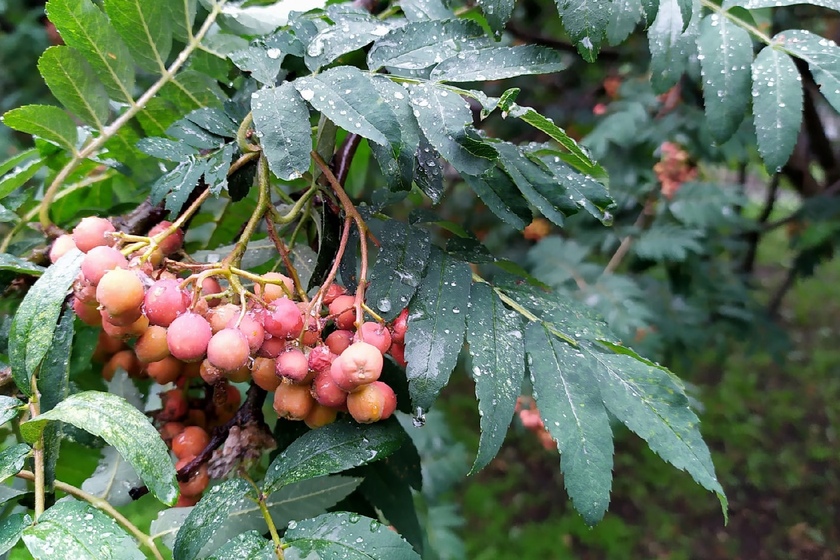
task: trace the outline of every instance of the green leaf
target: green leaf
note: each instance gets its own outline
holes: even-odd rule
[[[656,260],[684,261],[690,252],[702,253],[704,249],[699,241],[703,236],[702,232],[674,225],[668,224],[664,225],[657,225],[641,233],[632,250],[641,257]]]
[[[204,107],[193,111],[186,115],[187,119],[207,131],[217,136],[234,139],[236,137],[238,125],[234,123],[230,116],[220,109],[209,107]]]
[[[716,14],[712,14],[703,19],[697,44],[704,83],[704,102],[706,117],[710,132],[717,142],[726,142],[739,127],[747,111],[750,97],[750,67],[753,55],[751,38],[746,30],[732,22],[729,18]]]
[[[46,5],[46,13],[59,32],[65,44],[81,52],[93,68],[111,98],[118,101],[132,103],[135,77],[134,62],[128,49],[104,13],[89,0],[49,0]]]
[[[0,554],[5,555],[11,548],[15,546],[20,539],[24,529],[32,524],[32,520],[28,513],[16,513],[8,516],[0,522]]]
[[[401,139],[399,124],[392,110],[373,85],[369,76],[354,67],[348,66],[340,66],[316,75],[296,79],[293,84],[303,99],[341,128],[381,145],[398,147]]]
[[[301,560],[314,557],[323,559],[342,558],[348,560],[419,560],[420,556],[397,534],[373,519],[356,514],[342,512],[325,514],[316,518],[290,524],[284,536],[284,542],[289,545],[285,552],[289,560]]]
[[[467,82],[496,80],[525,75],[552,73],[562,71],[566,66],[561,53],[552,49],[535,45],[525,45],[512,47],[496,47],[483,49],[468,53],[460,53],[443,61],[432,70],[430,78],[440,82]]]
[[[181,162],[189,157],[198,155],[197,149],[183,142],[160,137],[146,137],[137,142],[137,148],[144,153],[153,157],[177,163]]]
[[[103,85],[95,75],[92,68],[83,55],[71,47],[63,46],[53,46],[44,51],[38,61],[39,71],[53,94],[66,108],[78,116],[84,122],[101,131],[107,122],[110,114],[109,101]]]
[[[806,4],[828,8],[836,11],[840,11],[840,4],[835,0],[806,0],[739,0],[732,3],[741,6],[747,9],[753,9],[770,8]]]
[[[465,318],[468,311],[471,271],[468,264],[454,259],[434,247],[429,260],[426,274],[409,306],[409,327],[406,333],[405,359],[408,363],[406,373],[413,405],[424,410],[430,408],[439,392],[446,384],[455,365],[464,340]]]
[[[274,86],[281,68],[282,61],[286,54],[275,48],[267,48],[264,46],[257,46],[249,45],[248,47],[231,53],[227,56],[241,71],[250,73],[251,77],[263,84],[270,86]]]
[[[174,104],[161,97],[153,97],[136,116],[138,122],[141,126],[147,137],[160,137],[165,135],[165,131],[181,116]]]
[[[752,66],[752,88],[754,120],[759,151],[768,170],[773,171],[782,167],[789,159],[797,140],[802,118],[803,100],[801,79],[794,63],[789,55],[771,46],[766,46],[757,56]]]
[[[381,97],[391,108],[400,126],[400,139],[399,154],[395,156],[390,146],[383,146],[376,144],[371,144],[371,149],[389,183],[389,188],[393,191],[410,191],[414,177],[415,155],[419,148],[421,132],[408,99],[408,92],[404,87],[385,77],[375,76],[370,80]]]
[[[166,198],[166,209],[175,215],[179,212],[195,188],[199,180],[209,167],[208,160],[190,156],[169,172],[156,181],[151,187],[150,200],[155,204]]]
[[[235,508],[245,502],[253,492],[253,488],[245,480],[238,478],[232,478],[212,487],[202,498],[189,514],[178,532],[173,549],[174,558],[181,560],[191,560],[197,557],[204,546],[211,538]]]
[[[581,174],[573,170],[563,161],[561,154],[547,150],[538,150],[535,155],[539,155],[538,159],[553,175],[556,181],[565,188],[575,205],[585,210],[606,225],[612,225],[612,215],[610,211],[615,207],[615,203],[610,196],[607,188],[600,182],[587,175]]]
[[[285,81],[280,87],[263,89],[252,94],[251,103],[255,127],[272,172],[283,180],[291,180],[299,177],[309,169],[312,146],[310,122],[308,109],[293,85]]]
[[[176,0],[157,1],[153,0],[105,0],[104,9],[114,27],[121,36],[138,65],[146,71],[159,74],[166,71],[166,63],[172,44],[172,35],[170,25],[170,11],[165,5]]]
[[[166,446],[157,431],[146,416],[121,397],[108,393],[93,391],[86,391],[72,395],[58,404],[55,408],[21,425],[21,433],[27,441],[36,441],[48,421],[63,421],[101,438],[117,449],[120,453],[135,469],[152,494],[163,503],[171,505],[177,500],[178,490],[175,470]]]
[[[254,529],[240,534],[230,540],[213,554],[206,558],[209,560],[225,560],[238,559],[261,560],[275,560],[277,557],[274,551],[274,546],[273,542],[262,537],[260,533]]]
[[[31,377],[37,370],[50,348],[64,301],[70,287],[78,273],[83,256],[79,250],[72,250],[52,265],[30,289],[18,308],[12,323],[9,338],[9,354],[12,367],[12,375],[20,391],[28,396],[32,395]]]
[[[0,270],[5,271],[10,271],[19,274],[31,276],[39,276],[43,274],[46,269],[27,260],[7,253],[0,253]]]
[[[524,229],[531,221],[533,217],[531,211],[516,188],[510,177],[498,168],[494,168],[488,173],[479,177],[463,174],[463,179],[490,210],[503,221],[520,231]]]
[[[468,144],[467,126],[472,125],[472,115],[468,104],[458,95],[446,89],[429,84],[417,84],[410,87],[410,99],[418,122],[424,134],[434,148],[459,171],[466,174],[478,176],[492,167],[496,155],[494,149],[489,158],[476,155],[476,150]]]
[[[118,507],[134,502],[129,493],[131,489],[142,485],[142,481],[130,463],[125,460],[114,447],[106,447],[94,473],[82,483],[81,488],[90,494],[103,499],[112,505]]]
[[[231,165],[233,156],[237,149],[235,143],[227,143],[224,147],[208,157],[207,164],[207,168],[204,175],[204,180],[213,195],[218,197],[222,191],[228,189],[227,175]]]
[[[490,27],[496,34],[500,34],[511,17],[514,9],[515,0],[478,0],[478,4],[481,8]]]
[[[501,447],[513,416],[517,399],[520,394],[525,371],[525,360],[521,316],[515,312],[507,310],[500,299],[489,285],[482,283],[474,283],[470,293],[470,306],[467,321],[466,338],[471,359],[471,375],[476,385],[481,432],[477,455],[471,473],[477,472],[486,466],[496,455]]]
[[[691,409],[682,388],[673,381],[672,374],[663,368],[640,361],[628,355],[608,353],[592,347],[585,349],[586,354],[591,358],[603,401],[610,413],[647,442],[651,449],[663,459],[679,469],[687,471],[701,486],[717,494],[726,516],[727,501],[722,488],[716,477],[709,451],[698,429],[699,420]]]
[[[535,397],[544,424],[557,443],[561,456],[561,466],[567,491],[575,506],[590,526],[601,520],[608,506],[612,480],[613,454],[614,450],[609,419],[603,405],[597,384],[589,368],[585,367],[585,356],[577,349],[553,336],[542,324],[530,323],[526,330],[525,341]]]
[[[306,65],[312,72],[316,72],[321,68],[329,64],[342,55],[360,49],[388,32],[391,27],[386,21],[381,21],[371,16],[365,9],[340,6],[331,6],[328,13],[334,24],[322,30],[312,38],[307,47],[304,59]]]
[[[267,471],[263,485],[263,493],[270,494],[289,484],[303,480],[336,473],[377,460],[383,459],[401,446],[405,438],[405,433],[394,419],[369,425],[360,425],[350,421],[339,421],[319,429],[310,431],[297,439],[273,460]]]
[[[166,18],[170,23],[173,36],[180,41],[185,42],[192,37],[192,29],[197,11],[197,0],[170,0],[162,3],[163,7],[169,14]]]
[[[610,18],[606,28],[606,36],[607,42],[611,45],[616,45],[623,42],[635,29],[643,15],[643,8],[641,0],[615,0],[612,5],[609,15]]]
[[[806,30],[787,30],[774,37],[774,41],[779,41],[790,54],[807,62],[813,78],[820,87],[820,91],[826,99],[836,110],[840,110],[840,49],[835,42],[812,33]],[[834,8],[840,11],[840,3],[836,3]]]
[[[376,233],[382,244],[376,261],[370,273],[370,285],[366,294],[366,298],[386,322],[394,319],[408,304],[418,287],[428,261],[431,245],[429,233],[422,229],[408,226],[395,220],[389,220],[376,229]]]
[[[587,62],[595,62],[599,51],[601,43],[610,20],[610,14],[611,8],[609,0],[555,0],[563,25],[573,42],[577,44],[578,51]]]
[[[651,83],[655,92],[663,93],[675,85],[684,72],[687,59],[687,49],[683,35],[686,23],[683,18],[678,0],[659,0],[659,9],[655,19],[648,30],[649,45],[651,56]]]
[[[8,478],[18,473],[23,469],[25,460],[31,451],[30,446],[21,443],[6,448],[0,451],[0,482],[4,481]]]
[[[372,71],[376,71],[384,67],[407,70],[420,70],[436,64],[461,52],[469,52],[490,44],[483,29],[475,22],[464,19],[455,19],[448,21],[424,21],[414,22],[392,30],[375,42],[368,54],[368,68]]]
[[[446,6],[442,0],[401,0],[400,7],[409,22],[414,22],[432,20],[447,20],[455,18],[455,14]]]
[[[78,140],[76,125],[68,114],[58,107],[45,105],[26,105],[12,110],[3,115],[3,123],[9,127],[19,131],[38,136],[55,143],[71,152],[76,154],[76,144]],[[26,169],[33,169],[37,171],[42,165],[39,160],[32,160],[22,167]],[[0,186],[0,197],[4,196],[14,188],[3,194],[6,189]],[[5,186],[7,175],[0,184]]]
[[[0,425],[4,424],[10,420],[17,417],[21,411],[19,407],[24,406],[24,403],[18,399],[10,396],[0,395]]]
[[[37,148],[31,148],[15,154],[0,163],[0,177],[1,177],[16,167],[18,167],[29,160],[39,159],[40,155]]]
[[[60,501],[45,511],[36,524],[28,527],[23,532],[22,538],[28,550],[36,560],[53,560],[58,557],[79,560],[122,560],[145,559],[145,555],[140,551],[132,537],[111,518],[91,505],[70,499]]]
[[[208,76],[192,70],[184,70],[162,88],[160,95],[173,103],[183,112],[187,112],[204,107],[218,107],[222,105],[222,99],[226,97],[215,80]]]

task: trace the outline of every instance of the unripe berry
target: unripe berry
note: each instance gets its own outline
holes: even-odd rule
[[[107,233],[115,232],[117,230],[109,220],[102,218],[91,216],[82,219],[74,229],[72,235],[74,243],[79,250],[86,253],[97,246],[113,245],[114,241],[104,235]]]
[[[250,354],[250,350],[247,337],[239,330],[232,328],[225,328],[212,336],[207,347],[207,358],[210,363],[220,369],[226,372],[230,372],[239,369],[247,363]]]
[[[322,299],[323,303],[328,306],[338,297],[346,293],[346,289],[342,286],[332,283],[328,288]]]
[[[336,420],[338,410],[316,403],[305,418],[304,421],[310,429],[316,429],[332,423]]]
[[[315,402],[310,393],[310,388],[306,385],[296,385],[285,379],[275,390],[273,402],[273,407],[280,418],[286,418],[292,420],[304,420],[314,406]]]
[[[180,459],[190,456],[196,456],[203,451],[205,447],[209,444],[210,438],[208,433],[203,429],[197,426],[189,426],[184,429],[172,439],[172,450],[176,457]]]
[[[355,297],[350,295],[340,295],[328,306],[330,315],[334,316],[335,325],[339,329],[352,329],[356,320],[355,311]]]
[[[85,279],[89,281],[92,285],[97,285],[106,272],[116,268],[120,268],[124,269],[128,268],[128,261],[119,250],[109,246],[98,246],[90,250],[83,259],[81,265],[81,271]]]
[[[148,319],[140,313],[134,312],[130,312],[124,315],[114,317],[102,310],[102,326],[103,330],[109,337],[126,339],[139,336],[145,333],[149,325]],[[133,322],[129,322],[133,317],[137,317]],[[126,323],[125,325],[114,323]]]
[[[193,497],[198,496],[206,489],[209,484],[209,477],[207,464],[203,464],[186,482],[179,482],[180,491],[182,496]],[[195,458],[194,456],[185,456],[178,461],[175,466],[176,470],[181,470]]]
[[[308,360],[302,351],[296,348],[290,348],[285,351],[280,353],[276,358],[276,372],[277,376],[285,378],[296,384],[305,383],[310,379],[308,365]]]
[[[348,394],[335,384],[329,371],[322,371],[316,375],[311,387],[311,393],[315,400],[322,405],[335,408],[342,408],[346,403]]]
[[[104,379],[108,381],[112,380],[116,371],[121,368],[126,371],[130,377],[136,377],[139,373],[140,369],[140,365],[133,351],[129,350],[123,350],[114,354],[108,361],[103,368],[102,373]]]
[[[171,354],[177,358],[188,362],[200,360],[204,358],[212,333],[209,323],[202,317],[193,313],[185,313],[174,320],[170,325],[167,331],[167,342]]]
[[[349,347],[332,363],[330,372],[334,382],[343,389],[350,392],[354,391],[357,387],[370,383],[379,379],[384,364],[382,353],[375,347],[365,342],[356,342]]]
[[[252,313],[247,313],[239,323],[238,328],[245,336],[251,353],[256,352],[261,346],[265,339],[265,330],[261,322],[256,319]],[[238,320],[238,315],[228,322],[227,327],[231,328],[235,327]],[[211,321],[211,327],[213,326]]]
[[[240,314],[240,306],[229,303],[227,304],[221,305],[209,310],[206,317],[210,324],[214,334],[229,326],[231,321],[236,321]]]
[[[96,296],[100,306],[112,316],[121,316],[140,310],[145,294],[143,283],[138,275],[129,270],[113,269],[103,275],[96,289]],[[131,322],[137,319],[136,316]]]
[[[162,253],[167,256],[178,251],[182,247],[184,240],[184,232],[180,229],[176,229],[175,231],[160,241],[158,245]],[[149,237],[154,237],[165,230],[173,224],[168,221],[163,221],[151,228],[148,234]]]
[[[253,381],[261,388],[269,392],[273,392],[280,385],[281,380],[276,374],[276,363],[273,358],[261,357],[257,357],[254,361],[251,371]]]
[[[292,279],[280,273],[271,272],[262,275],[262,279],[274,282],[282,282],[282,285],[278,284],[265,284],[264,288],[257,282],[254,286],[254,293],[262,298],[267,304],[283,297],[291,297],[294,293],[294,284]]]
[[[353,341],[354,335],[352,331],[346,330],[336,330],[328,335],[325,342],[333,354],[339,355],[347,349]]]
[[[182,375],[184,363],[172,356],[166,356],[160,360],[148,363],[145,367],[148,374],[155,382],[162,385],[176,381]]]
[[[396,397],[391,387],[381,381],[377,381],[360,387],[356,392],[349,394],[347,401],[348,410],[353,418],[360,423],[371,423],[386,419],[391,416],[396,408]]]
[[[79,317],[81,321],[90,326],[101,326],[102,322],[102,317],[100,312],[95,304],[89,304],[84,302],[77,297],[74,297],[72,304],[75,314]]]
[[[273,302],[264,316],[264,327],[266,331],[274,337],[283,338],[296,338],[300,333],[303,327],[303,318],[299,310],[293,301],[285,298],[280,298]]]
[[[135,345],[135,352],[139,360],[146,363],[162,360],[169,355],[169,348],[166,340],[167,332],[165,328],[161,326],[152,325],[147,328],[137,341]]]
[[[71,250],[77,248],[73,240],[72,235],[68,234],[63,234],[54,240],[49,252],[50,261],[53,263],[57,262],[62,256]]]
[[[181,289],[177,280],[163,279],[153,283],[146,294],[144,300],[144,310],[151,324],[167,327],[178,317],[187,312],[191,299],[188,293]]]
[[[408,313],[408,309],[403,309],[403,310],[391,325],[391,334],[392,342],[404,344],[405,334],[407,329]]]
[[[384,325],[374,322],[369,321],[362,324],[360,332],[355,335],[355,340],[358,341],[362,340],[367,343],[372,345],[378,349],[383,355],[387,352],[391,345],[391,335],[389,331]]]

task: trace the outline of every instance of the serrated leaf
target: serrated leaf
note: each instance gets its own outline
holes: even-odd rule
[[[444,60],[431,71],[430,79],[441,82],[464,82],[497,80],[524,75],[542,74],[558,72],[564,69],[566,65],[560,52],[537,45],[523,45],[511,47],[493,47],[467,53],[460,53]]]
[[[40,155],[37,148],[29,148],[31,149],[24,150],[17,153],[0,162],[0,177],[1,177],[16,167],[18,167],[30,160],[40,159]]]
[[[104,9],[114,27],[123,39],[137,64],[146,71],[159,74],[166,71],[166,63],[172,44],[172,35],[170,25],[170,11],[165,5],[173,0],[160,1],[138,0],[105,0]]]
[[[612,215],[610,211],[615,207],[615,203],[609,194],[608,189],[600,182],[589,176],[577,172],[571,169],[556,152],[552,153],[545,150],[539,150],[538,160],[551,172],[558,183],[563,186],[575,205],[586,210],[589,214],[596,218],[606,225],[612,225]]]
[[[514,9],[515,0],[478,0],[478,4],[481,8],[487,22],[490,27],[496,34],[500,34],[511,17]]]
[[[225,142],[225,138],[211,133],[200,126],[186,119],[182,119],[172,124],[166,131],[167,135],[179,140],[188,145],[201,150],[219,149]]]
[[[525,370],[525,360],[521,316],[505,308],[502,302],[489,285],[482,283],[474,283],[470,293],[470,305],[467,322],[466,339],[471,359],[471,375],[476,385],[481,432],[478,450],[471,472],[477,472],[486,466],[496,455],[501,447],[513,416],[517,399],[520,394]]]
[[[343,476],[329,476],[304,480],[285,486],[278,491],[270,495],[267,501],[267,506],[275,523],[281,526],[288,524],[290,521],[303,519],[321,514],[351,494],[362,482],[362,478]],[[254,514],[263,517],[258,511]]]
[[[191,156],[179,163],[176,167],[156,181],[151,188],[150,200],[155,204],[166,198],[166,209],[175,215],[179,212],[195,188],[199,180],[209,167],[208,160]]]
[[[835,42],[812,33],[806,30],[788,30],[775,36],[773,41],[779,41],[787,49],[789,53],[807,62],[813,78],[820,87],[820,91],[826,99],[836,110],[840,111],[840,49]],[[836,3],[834,9],[840,10],[840,3]]]
[[[157,431],[146,416],[122,398],[108,393],[93,391],[86,391],[71,395],[51,410],[21,425],[21,433],[27,441],[35,441],[44,429],[48,421],[63,421],[101,438],[117,449],[120,453],[135,469],[152,494],[162,502],[171,505],[177,500],[178,490],[175,471],[166,446]]]
[[[366,294],[367,299],[386,322],[394,319],[408,304],[418,287],[428,261],[431,245],[429,233],[422,229],[408,226],[395,220],[390,220],[383,223],[376,233],[382,244],[376,261],[370,273],[370,285]]]
[[[83,121],[101,131],[108,120],[110,111],[108,98],[104,87],[95,75],[93,69],[82,54],[68,46],[51,46],[38,59],[38,69],[54,96],[69,110],[75,114]]]
[[[24,529],[32,524],[32,520],[28,513],[16,513],[8,516],[0,522],[0,554],[5,555],[20,539]]]
[[[607,42],[611,45],[616,45],[624,41],[635,29],[639,21],[643,15],[643,8],[641,0],[615,0],[612,4],[609,15],[609,21],[606,28],[606,36]]]
[[[207,131],[217,136],[234,139],[236,135],[238,126],[227,113],[220,109],[209,107],[204,107],[194,110],[186,115],[187,119]]]
[[[145,555],[140,551],[132,537],[111,518],[89,504],[70,499],[66,499],[58,502],[43,513],[36,524],[28,527],[23,532],[22,538],[28,550],[36,560],[54,560],[57,556],[79,560],[122,560],[145,559]]]
[[[227,177],[236,148],[235,143],[227,143],[224,147],[208,157],[207,162],[207,167],[204,173],[204,181],[213,195],[218,197],[223,190],[227,190],[228,186]]]
[[[586,61],[592,62],[596,60],[609,20],[611,8],[609,0],[555,0],[564,27],[572,40],[577,46],[578,51]]]
[[[264,89],[252,94],[251,104],[255,127],[270,168],[273,173],[283,180],[291,180],[299,177],[310,168],[310,153],[312,149],[311,131],[308,108],[291,83],[285,81],[280,87]]]
[[[401,139],[399,124],[392,110],[373,85],[369,76],[354,67],[348,66],[339,66],[315,75],[297,79],[292,83],[303,99],[341,128],[381,145],[398,147]]]
[[[445,386],[455,365],[464,340],[465,320],[468,308],[471,274],[469,264],[454,259],[437,248],[433,248],[428,262],[426,274],[409,306],[409,326],[405,340],[405,358],[408,363],[406,371],[412,403],[416,407],[427,410],[431,407],[441,389]]]
[[[405,434],[394,419],[369,425],[359,425],[351,421],[340,421],[307,433],[297,439],[273,460],[268,468],[263,484],[263,493],[270,494],[289,484],[303,480],[336,473],[377,460],[383,459],[398,449],[404,440]]]
[[[768,45],[757,56],[752,65],[752,91],[754,120],[759,151],[768,170],[774,171],[784,165],[790,157],[797,140],[802,118],[803,97],[801,79],[794,63],[789,55]]]
[[[12,323],[9,338],[9,355],[12,367],[12,375],[20,391],[28,396],[32,394],[31,379],[49,350],[66,295],[80,268],[83,255],[79,250],[71,250],[50,267],[30,289],[18,308]]]
[[[129,493],[131,489],[142,485],[142,481],[132,466],[119,453],[114,447],[106,447],[97,467],[92,476],[83,482],[81,488],[90,494],[108,501],[112,505],[118,507],[126,505],[134,501]]]
[[[414,182],[421,191],[429,197],[433,204],[437,204],[443,196],[443,175],[440,155],[438,151],[421,132],[419,142],[415,151],[414,158]]]
[[[75,154],[78,137],[75,124],[70,116],[60,108],[46,105],[26,105],[12,110],[4,114],[2,120],[5,125],[16,130],[30,134],[36,135],[55,143]],[[32,160],[19,167],[22,169],[32,169],[36,171],[43,165],[39,160]],[[12,190],[5,186],[10,175],[5,175],[0,183],[0,198]]]
[[[717,494],[726,516],[727,501],[722,488],[716,477],[709,451],[698,429],[699,420],[691,409],[683,390],[672,378],[672,374],[663,368],[650,365],[627,355],[609,353],[591,347],[583,349],[593,361],[596,376],[603,401],[610,413],[647,442],[651,449],[663,459],[679,469],[687,471],[701,486]]]
[[[198,155],[197,149],[183,142],[160,137],[147,137],[141,139],[137,144],[137,148],[144,153],[153,157],[177,163],[183,161],[189,157]]]
[[[633,246],[633,251],[641,257],[656,260],[666,260],[681,261],[686,259],[689,252],[702,253],[704,249],[699,241],[703,236],[702,232],[673,225],[658,225],[648,230],[643,231]]]
[[[224,93],[213,78],[193,70],[183,70],[176,77],[168,81],[161,90],[160,95],[173,103],[183,112],[187,112],[204,107],[220,107],[225,97]]]
[[[419,560],[420,556],[397,534],[373,519],[355,514],[342,512],[325,514],[316,518],[290,524],[284,536],[284,542],[290,546],[284,552],[287,560],[302,560],[313,556],[326,559],[339,558],[350,560]]]
[[[525,340],[528,356],[528,364],[534,388],[534,394],[544,425],[556,442],[561,455],[561,466],[567,491],[576,508],[590,526],[601,520],[609,504],[613,462],[613,442],[609,419],[603,405],[597,384],[589,368],[585,366],[585,356],[579,350],[556,338],[542,325],[531,322],[526,329]]]
[[[230,53],[228,56],[233,63],[241,70],[250,74],[254,79],[266,85],[273,86],[277,79],[285,53],[276,48],[266,48],[262,46],[249,45],[247,48]]]
[[[371,149],[389,183],[389,188],[393,191],[410,191],[414,175],[416,155],[420,142],[421,133],[417,122],[408,99],[408,91],[402,86],[387,78],[375,76],[370,80],[384,101],[390,106],[400,126],[400,139],[399,154],[395,155],[390,146],[383,146],[376,144],[371,144]]]
[[[260,533],[255,530],[251,530],[240,534],[230,540],[213,554],[207,557],[207,560],[222,560],[239,559],[260,560],[271,560],[276,559],[273,542],[262,537]]]
[[[23,469],[25,460],[32,450],[30,446],[21,443],[6,448],[0,451],[0,482],[4,481],[8,478],[18,473]]]
[[[0,395],[0,425],[4,424],[10,420],[17,417],[20,413],[19,407],[23,406],[24,403],[18,399],[10,396]]]
[[[749,202],[741,190],[732,188],[728,185],[716,183],[687,182],[681,185],[679,189],[669,203],[669,208],[674,217],[687,226],[701,229],[717,227],[723,224],[737,222],[739,218],[736,208]]]
[[[147,137],[162,137],[171,124],[180,118],[180,111],[178,111],[173,103],[161,97],[153,97],[137,114],[136,119],[141,126]]]
[[[134,62],[128,49],[104,13],[89,0],[50,0],[46,5],[46,12],[51,22],[55,25],[66,45],[74,48],[83,54],[93,68],[111,98],[123,102],[133,103],[133,94],[135,78]]]
[[[520,231],[524,229],[531,221],[533,216],[530,210],[508,175],[498,168],[494,168],[490,172],[479,177],[463,174],[463,179],[492,212],[503,221]]]
[[[372,72],[385,67],[408,70],[421,70],[456,55],[460,52],[469,52],[490,44],[483,29],[475,22],[463,19],[457,19],[448,21],[417,21],[392,30],[376,41],[368,53],[368,67]]]
[[[663,93],[675,85],[684,72],[687,58],[687,47],[683,38],[683,32],[685,25],[678,0],[659,0],[659,9],[655,19],[648,30],[649,45],[651,56],[651,83],[656,93]]]
[[[753,54],[751,38],[746,30],[732,22],[729,18],[716,14],[712,14],[703,19],[697,44],[704,83],[704,100],[706,119],[712,136],[719,142],[725,142],[738,129],[747,111],[750,97],[750,69]]]
[[[0,271],[10,271],[19,274],[31,276],[40,276],[46,269],[25,259],[6,253],[0,253]]]
[[[401,0],[400,7],[409,22],[413,22],[433,20],[447,20],[456,18],[454,13],[446,6],[442,0]]]
[[[476,151],[467,144],[468,140],[467,127],[472,125],[472,114],[468,104],[458,95],[446,89],[430,84],[417,84],[410,87],[410,98],[419,126],[433,147],[460,172],[471,175],[480,175],[492,167],[492,159],[477,156]]]

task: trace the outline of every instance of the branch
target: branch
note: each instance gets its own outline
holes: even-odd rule
[[[777,173],[773,175],[770,185],[768,186],[762,211],[757,220],[758,229],[746,233],[745,240],[748,244],[748,248],[741,266],[741,272],[745,274],[752,274],[754,269],[758,245],[760,241],[762,234],[766,231],[765,226],[774,208],[780,183],[780,175]]]

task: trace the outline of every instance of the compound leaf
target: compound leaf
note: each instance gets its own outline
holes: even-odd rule
[[[411,22],[406,25],[392,30],[376,41],[368,53],[368,69],[375,71],[385,67],[406,70],[420,70],[436,64],[463,51],[472,51],[490,44],[481,26],[472,21],[464,19],[455,19],[447,21],[425,21]]]

